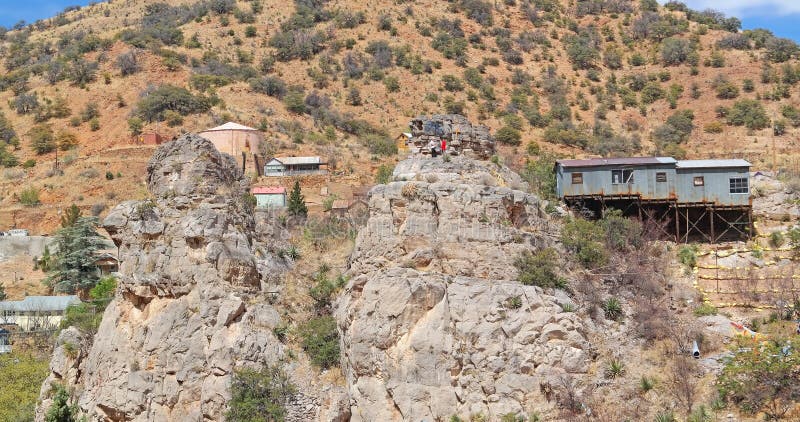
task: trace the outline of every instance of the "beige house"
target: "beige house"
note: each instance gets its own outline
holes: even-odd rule
[[[199,133],[199,135],[211,141],[220,152],[229,154],[238,160],[241,158],[242,153],[251,154],[258,154],[260,145],[264,140],[263,134],[259,130],[236,123],[229,122],[220,126],[205,130]]]
[[[63,317],[68,306],[81,303],[80,299],[74,295],[69,296],[27,296],[23,301],[4,301],[0,302],[0,325],[16,325],[19,329],[24,331],[43,330],[50,330],[58,327]]]

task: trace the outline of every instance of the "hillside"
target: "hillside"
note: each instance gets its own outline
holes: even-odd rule
[[[776,166],[796,172],[795,141],[800,123],[796,85],[800,78],[796,44],[761,30],[738,32],[739,21],[711,11],[697,13],[674,1],[665,8],[652,1],[534,1],[370,2],[303,0],[288,2],[217,0],[187,1],[118,0],[63,12],[56,17],[3,33],[0,108],[4,117],[0,137],[6,144],[0,154],[6,167],[0,180],[0,230],[19,225],[46,234],[57,226],[59,210],[72,202],[99,216],[115,201],[146,197],[142,176],[153,147],[132,145],[133,131],[156,131],[169,138],[185,131],[197,131],[231,119],[263,130],[271,144],[265,154],[318,154],[336,161],[336,179],[354,187],[373,184],[377,166],[394,161],[392,137],[405,130],[409,118],[422,113],[458,112],[490,126],[504,145],[499,153],[513,168],[548,152],[570,156],[599,155],[668,154],[698,158],[727,155],[748,158],[759,168]],[[59,169],[53,170],[58,146]]]

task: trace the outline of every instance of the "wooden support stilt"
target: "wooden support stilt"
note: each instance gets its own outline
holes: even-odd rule
[[[714,218],[716,211],[713,207],[711,207],[710,212],[710,225],[711,239],[711,243],[715,244],[717,241],[717,239],[715,235]]]

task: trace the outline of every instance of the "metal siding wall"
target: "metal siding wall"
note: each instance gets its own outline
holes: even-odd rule
[[[600,195],[623,195],[640,193],[643,198],[654,199],[665,199],[669,197],[672,184],[675,180],[675,170],[664,166],[655,166],[634,168],[628,167],[614,167],[560,168],[557,177],[560,188],[559,196]],[[631,168],[634,172],[633,176],[634,184],[612,184],[612,170]],[[583,185],[573,185],[571,177],[573,173],[583,173]],[[668,181],[664,183],[656,183],[655,178],[656,172],[666,172]]]
[[[679,202],[707,202],[714,203],[718,205],[749,205],[749,194],[730,194],[730,177],[742,177],[747,178],[749,183],[749,173],[748,169],[728,168],[716,168],[706,169],[699,168],[695,169],[678,169],[678,181],[676,189]],[[701,187],[697,187],[693,186],[694,177],[703,176],[705,185]]]

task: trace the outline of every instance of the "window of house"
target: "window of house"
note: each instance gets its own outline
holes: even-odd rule
[[[612,184],[629,184],[633,183],[633,170],[626,169],[622,170],[612,170]]]
[[[581,173],[572,173],[571,177],[572,181],[572,184],[583,184],[583,174]]]
[[[704,186],[704,176],[695,176],[693,180],[693,185],[696,186]]]
[[[656,175],[656,182],[667,182],[667,176],[666,172],[657,172]]]
[[[749,193],[749,189],[748,182],[747,178],[741,178],[736,177],[736,178],[729,178],[730,193],[735,194],[744,194]]]

